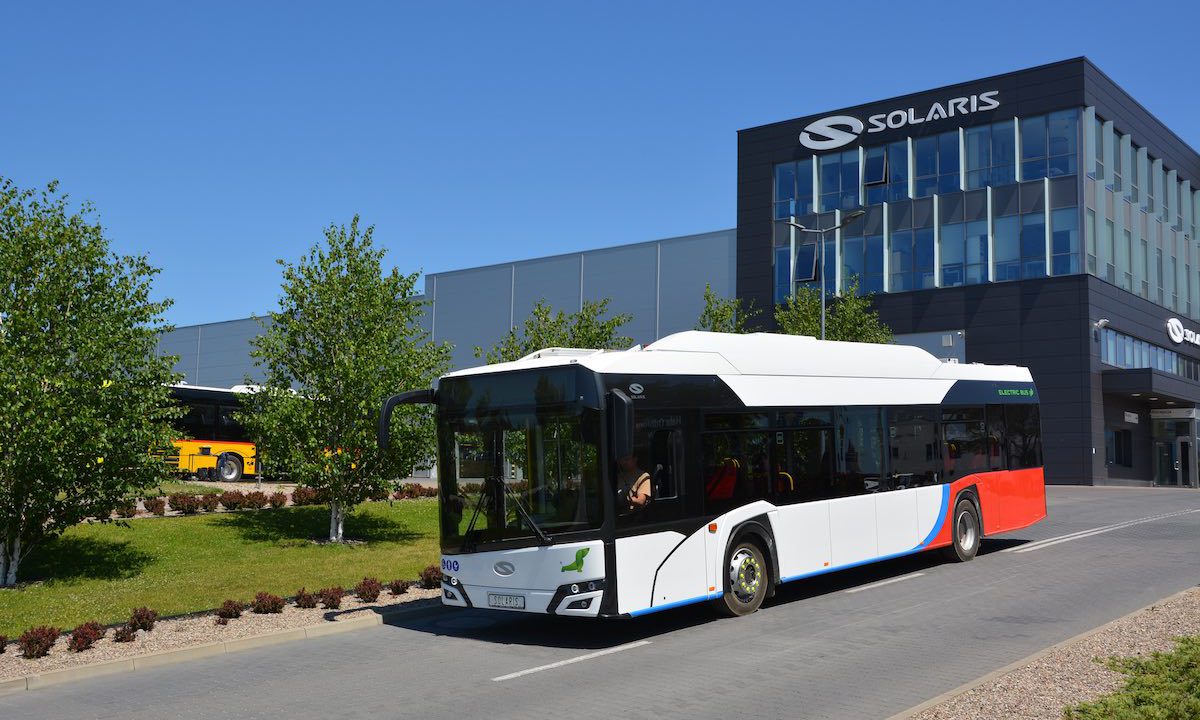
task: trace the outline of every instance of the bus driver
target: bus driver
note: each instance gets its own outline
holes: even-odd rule
[[[633,511],[645,507],[651,499],[652,493],[651,474],[639,469],[636,455],[631,454],[619,459],[618,463],[620,468],[617,478],[617,486],[620,498],[626,502],[628,511]]]

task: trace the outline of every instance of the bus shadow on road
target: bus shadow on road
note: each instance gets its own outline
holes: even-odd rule
[[[633,619],[623,620],[602,620],[559,617],[480,609],[446,609],[405,616],[383,617],[385,625],[441,637],[459,638],[500,645],[523,645],[585,650],[601,650],[722,620],[705,602]],[[926,572],[951,563],[938,552],[924,552],[912,555],[790,582],[779,587],[774,597],[766,601],[760,613],[769,614],[774,610],[807,600],[887,580],[916,572]],[[979,554],[980,558],[1002,550],[1024,544],[1026,539],[984,539]]]

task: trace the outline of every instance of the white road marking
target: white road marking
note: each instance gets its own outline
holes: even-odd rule
[[[922,572],[917,572],[857,587],[844,591],[849,594],[871,589],[913,578],[919,577],[926,574]]]
[[[1000,552],[1026,553],[1063,543],[1154,521],[1199,512],[1200,508],[1152,516],[1075,532],[1005,549]]]
[[[516,672],[491,679],[495,682],[500,682],[543,671],[553,669],[591,659],[651,644],[647,639],[626,644],[587,654],[561,661]]]

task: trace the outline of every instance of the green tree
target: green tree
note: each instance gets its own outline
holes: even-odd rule
[[[827,299],[826,316],[826,340],[877,343],[888,343],[892,341],[892,330],[879,319],[878,312],[872,308],[872,295],[858,295],[858,279],[854,276],[841,295]],[[795,295],[776,307],[775,316],[782,333],[820,337],[820,290],[816,288],[800,288]]]
[[[762,312],[752,304],[745,306],[740,298],[726,298],[718,295],[707,282],[704,294],[705,306],[694,329],[706,331],[729,333],[746,333],[751,331],[746,325]]]
[[[169,384],[178,380],[172,369],[175,359],[156,354],[158,335],[169,328],[161,316],[171,301],[151,301],[151,280],[158,271],[143,257],[115,256],[89,203],[74,213],[54,182],[39,192],[19,189],[10,180],[0,179],[0,585],[15,585],[22,560],[40,542],[89,517],[102,521],[140,489],[166,480],[169,470],[161,457],[171,449],[171,420],[182,413],[170,397]]]
[[[330,503],[329,541],[343,541],[345,516],[358,503],[389,490],[397,478],[405,478],[436,455],[433,416],[429,407],[409,405],[398,407],[392,417],[392,441],[387,452],[377,447],[377,425],[383,400],[394,392],[430,387],[434,379],[448,368],[449,347],[432,343],[419,324],[424,305],[415,295],[416,274],[404,275],[394,268],[385,273],[381,264],[386,251],[373,245],[373,226],[361,231],[357,214],[348,227],[332,225],[325,230],[325,239],[294,264],[281,260],[283,283],[279,309],[262,322],[263,331],[253,342],[255,363],[264,369],[265,380],[256,391],[243,397],[247,407],[243,418],[270,468],[285,471],[300,484],[322,491]]]
[[[623,326],[632,320],[632,315],[621,313],[606,319],[610,300],[606,298],[599,301],[584,301],[580,311],[568,315],[561,310],[555,311],[544,299],[538,301],[523,325],[522,332],[512,329],[494,347],[486,351],[478,346],[473,350],[476,358],[485,358],[489,364],[514,361],[539,350],[551,347],[614,349],[627,347],[632,344],[632,339],[618,334]]]

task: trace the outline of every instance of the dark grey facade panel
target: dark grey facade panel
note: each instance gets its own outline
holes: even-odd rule
[[[712,233],[692,239],[663,241],[660,246],[658,337],[694,328],[704,307],[703,295],[706,284],[710,285],[715,293],[722,297],[730,298],[735,296],[736,245],[730,232]]]
[[[1179,172],[1180,180],[1190,179],[1194,186],[1200,184],[1200,155],[1185,141],[1172,131],[1093,64],[1085,61],[1084,104],[1095,106],[1097,114],[1102,118],[1113,122],[1115,129],[1122,133],[1131,135],[1139,146],[1146,148],[1150,155],[1163,160],[1164,165]],[[1190,97],[1190,89],[1181,88],[1182,97]]]
[[[442,273],[436,276],[434,302],[434,317],[435,339],[440,340],[452,339],[452,363],[454,367],[466,367],[478,363],[474,356],[474,348],[478,346],[486,350],[499,342],[508,330],[512,316],[512,268],[508,266],[492,266],[467,272]]]

